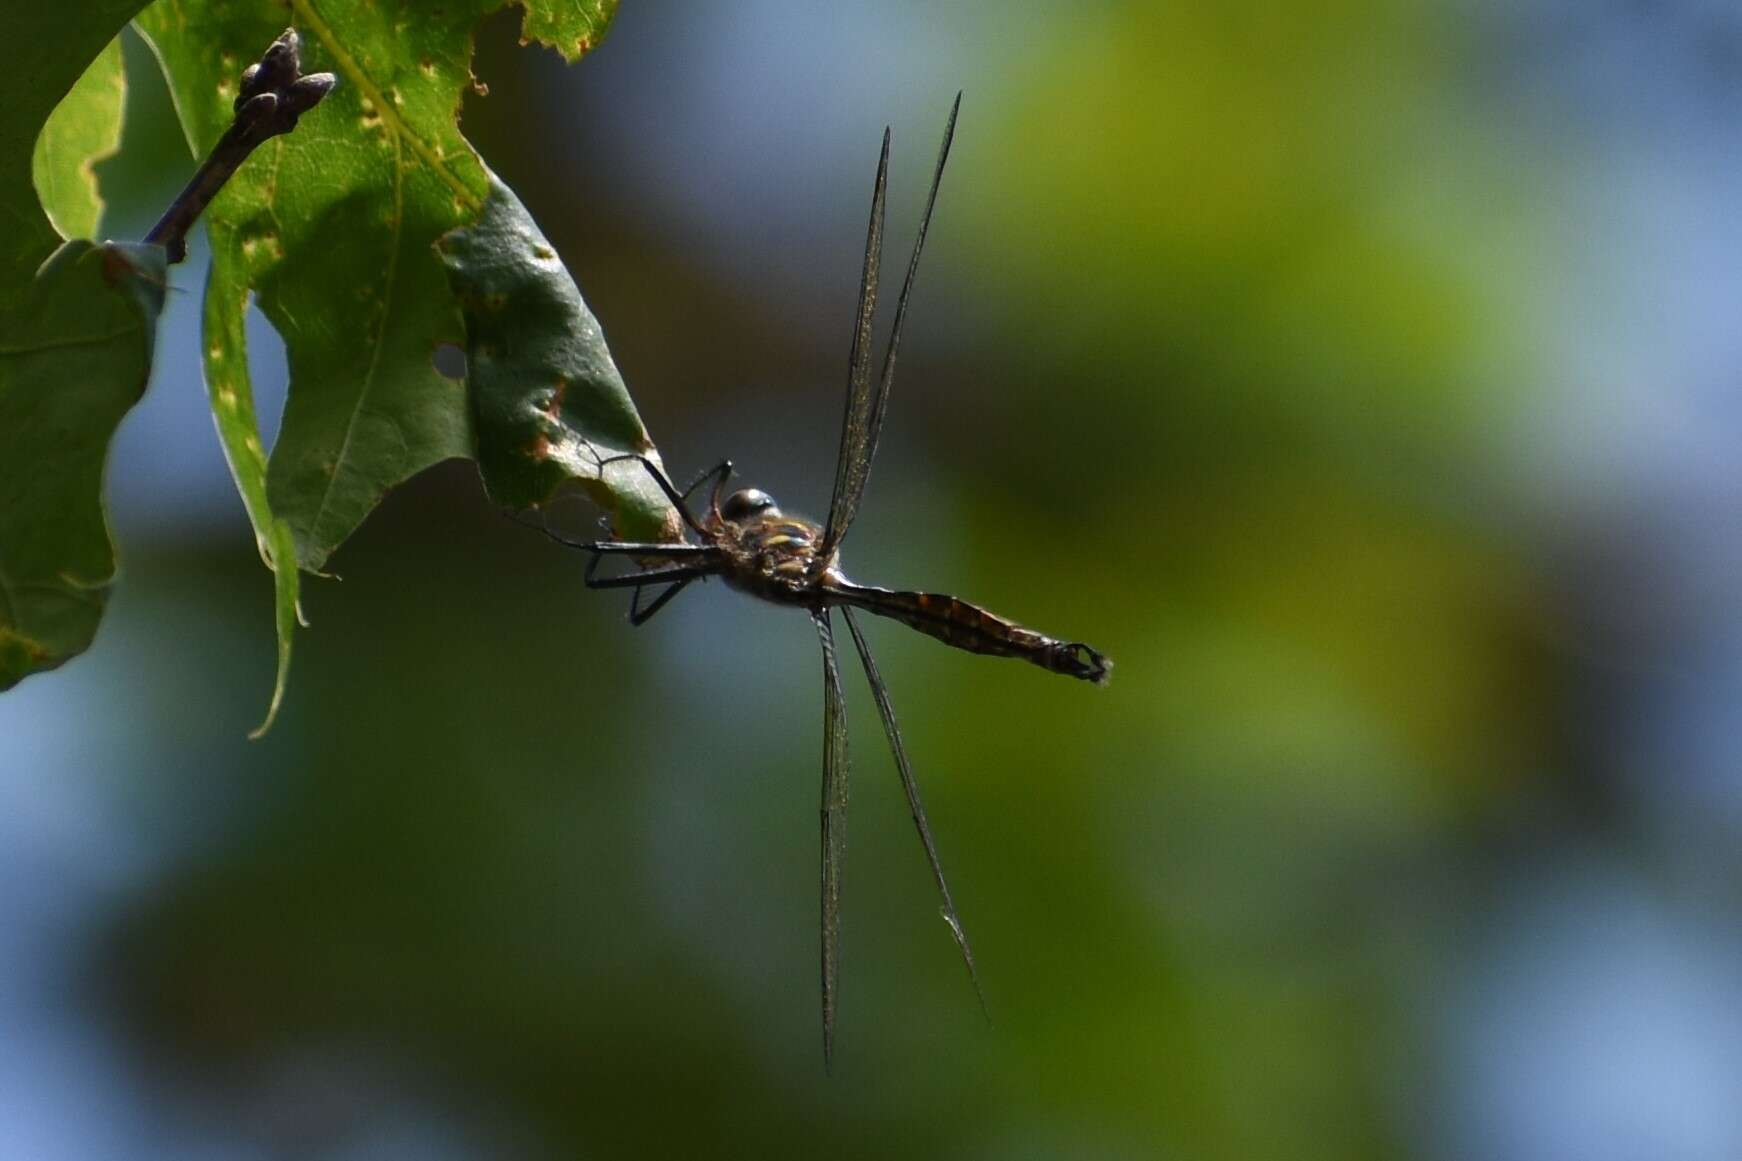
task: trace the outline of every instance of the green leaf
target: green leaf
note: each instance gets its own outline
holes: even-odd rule
[[[95,237],[103,207],[92,165],[116,153],[120,141],[125,88],[120,41],[112,38],[53,112],[36,141],[32,163],[33,183],[50,220],[62,237]]]
[[[22,302],[0,310],[0,690],[31,673],[56,666],[90,645],[116,566],[100,496],[104,458],[114,429],[145,389],[165,283],[164,252],[156,246],[67,242],[41,267]]]
[[[8,47],[6,66],[0,70],[0,303],[30,291],[33,274],[60,241],[42,208],[34,188],[31,161],[40,131],[56,106],[128,19],[143,6],[142,0],[86,0],[76,5],[55,5],[16,0],[0,6],[0,44]]]
[[[240,287],[253,287],[259,306],[284,338],[290,366],[289,399],[267,472],[270,511],[290,524],[302,568],[319,569],[391,488],[434,462],[474,452],[465,386],[438,373],[432,361],[439,347],[466,341],[458,307],[432,247],[438,237],[479,217],[489,192],[489,174],[456,127],[455,116],[470,78],[471,29],[502,0],[459,0],[439,6],[386,6],[359,0],[291,0],[287,19],[302,33],[304,68],[336,72],[340,87],[292,133],[266,144],[228,186],[205,215],[215,251],[213,283],[235,305]],[[238,70],[281,30],[285,9],[253,2],[214,0],[200,6],[159,1],[138,21],[167,68],[180,115],[197,152],[207,151],[227,124]],[[529,4],[524,31],[573,59],[602,36],[615,5],[538,0]]]
[[[260,437],[248,367],[245,328],[246,290],[225,273],[245,266],[239,258],[220,263],[215,254],[208,276],[202,321],[203,365],[209,400],[223,449],[254,531],[262,560],[275,574],[277,661],[274,685],[266,716],[250,737],[263,737],[277,715],[287,683],[297,611],[299,578],[293,533],[286,521],[273,515],[267,496],[267,463]],[[234,244],[234,236],[227,233],[221,240]]]
[[[680,534],[676,511],[638,461],[600,466],[613,457],[636,454],[658,459],[597,324],[569,274],[514,193],[491,174],[491,194],[478,225],[447,235],[438,245],[466,317],[468,374],[480,469],[492,500],[517,509],[545,503],[568,481],[577,481],[604,506],[614,504],[616,533],[628,540],[676,539]]]
[[[57,666],[90,645],[116,566],[99,493],[110,436],[146,384],[164,283],[163,253],[158,248],[61,242],[36,193],[39,178],[62,230],[89,233],[100,209],[89,181],[89,163],[112,145],[119,121],[116,32],[141,6],[140,0],[92,0],[75,6],[11,4],[0,7],[0,43],[13,49],[0,76],[0,690],[32,673]]]
[[[503,0],[386,9],[364,0],[292,0],[288,18],[302,36],[304,71],[334,71],[340,87],[290,135],[273,139],[233,178],[205,214],[213,257],[205,314],[205,370],[218,429],[262,552],[277,577],[278,674],[267,728],[283,694],[297,609],[297,567],[317,571],[391,488],[435,462],[475,453],[466,385],[440,374],[433,363],[438,349],[466,342],[461,312],[432,248],[441,236],[478,219],[491,192],[492,177],[457,129],[456,117],[470,74],[472,28]],[[165,67],[181,121],[196,153],[205,155],[228,125],[239,72],[280,31],[284,10],[237,0],[158,2],[137,21]],[[284,339],[290,368],[289,393],[280,433],[269,458],[262,453],[246,364],[242,321],[250,292]],[[575,59],[603,35],[616,3],[537,0],[526,5],[523,31]],[[594,495],[639,528],[650,510],[644,476],[623,474]],[[646,435],[618,378],[609,402],[646,448]]]

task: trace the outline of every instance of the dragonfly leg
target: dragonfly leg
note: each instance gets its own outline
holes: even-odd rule
[[[667,588],[645,608],[640,608],[641,588],[637,587],[632,601],[629,619],[631,626],[638,627],[647,622],[696,578],[692,577],[674,582]]]
[[[514,511],[505,511],[505,515],[517,523],[541,532],[552,540],[566,547],[585,550],[596,554],[605,553],[627,554],[650,557],[661,556],[673,558],[711,552],[710,546],[690,544],[682,541],[662,542],[585,541],[571,538],[551,528],[540,508],[540,519],[535,522]]]
[[[598,589],[633,588],[666,582],[686,581],[717,574],[718,570],[714,564],[688,564],[657,567],[614,577],[597,577],[593,570],[599,558],[594,557],[584,578],[587,588]]]
[[[543,509],[540,509],[540,519],[535,522],[512,510],[505,510],[504,514],[513,521],[526,527],[539,531],[552,540],[567,547],[584,549],[591,548],[592,543],[571,539],[552,529],[544,517]]]
[[[627,453],[599,460],[598,467],[601,473],[605,467],[619,462],[638,461],[678,511],[687,526],[699,534],[705,536],[706,531],[687,506],[687,493],[681,493],[659,466],[648,457],[637,453]]]
[[[608,540],[592,542],[577,542],[572,545],[596,555],[630,555],[640,557],[664,557],[674,559],[684,559],[707,555],[716,551],[712,546],[691,544],[683,542],[629,542]]]
[[[682,493],[685,502],[704,483],[711,479],[715,480],[712,503],[717,508],[718,494],[725,480],[729,478],[733,471],[733,463],[728,459],[699,474]]]

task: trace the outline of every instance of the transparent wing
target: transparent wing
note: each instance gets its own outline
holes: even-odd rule
[[[811,614],[819,636],[823,657],[825,722],[824,735],[824,771],[821,805],[821,962],[823,1037],[826,1068],[832,1069],[832,1060],[840,947],[840,906],[841,878],[845,849],[849,767],[846,712],[840,681],[829,611],[821,608]]]
[[[835,483],[826,531],[818,556],[823,560],[838,546],[854,518],[865,487],[887,409],[895,362],[909,301],[954,134],[962,97],[959,92],[950,112],[921,223],[900,295],[879,381],[874,392],[869,384],[867,357],[878,260],[873,251],[880,251],[890,134],[886,130],[874,198],[858,324],[850,360],[850,382]]]
[[[835,544],[857,505],[857,490],[862,490],[871,449],[867,445],[868,424],[872,408],[870,372],[871,362],[871,337],[878,287],[886,200],[887,176],[891,135],[886,127],[876,176],[849,366],[849,382],[825,543]],[[840,533],[835,532],[840,519]]]
[[[869,683],[894,757],[913,820],[942,899],[942,913],[957,943],[983,1012],[990,1018],[970,944],[953,901],[928,824],[917,782],[911,770],[886,686],[881,678],[872,654],[851,610],[843,607],[841,611],[855,644]]]

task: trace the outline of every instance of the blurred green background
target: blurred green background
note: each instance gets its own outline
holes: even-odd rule
[[[0,700],[0,1156],[193,1157],[1714,1158],[1740,1156],[1742,747],[1737,370],[1742,18],[1717,3],[960,4],[628,3],[603,47],[573,70],[517,44],[512,15],[486,26],[463,127],[540,221],[588,295],[667,463],[681,477],[726,456],[791,509],[822,515],[831,478],[851,312],[878,134],[892,123],[891,261],[905,257],[950,98],[967,91],[878,465],[845,561],[864,582],[954,591],[1050,633],[1093,642],[1119,664],[1106,691],[948,649],[887,622],[870,626],[993,1010],[984,1027],[944,924],[862,681],[848,674],[856,759],[836,1075],[822,1074],[816,973],[820,673],[809,625],[710,584],[633,631],[617,598],[581,587],[583,561],[490,509],[469,465],[445,465],[396,493],[310,589],[285,714],[266,741],[246,743],[271,687],[271,596],[204,412],[196,361],[199,263],[183,267],[151,396],[125,426],[108,475],[125,573],[94,651]],[[133,40],[127,147],[101,170],[113,236],[138,236],[191,168],[147,53]],[[264,323],[251,330],[264,416],[282,405],[282,354]],[[584,535],[594,518],[578,500],[557,521]]]

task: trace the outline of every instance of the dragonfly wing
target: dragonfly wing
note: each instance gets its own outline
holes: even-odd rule
[[[823,560],[838,546],[856,514],[874,458],[889,399],[895,362],[909,301],[954,134],[961,101],[959,92],[949,115],[932,182],[899,299],[876,390],[870,387],[865,349],[869,343],[871,302],[866,298],[862,281],[859,327],[855,334],[851,363],[852,370],[835,483],[824,540],[818,554]],[[889,142],[886,130],[873,205],[871,236],[880,248]],[[874,295],[877,260],[873,258],[873,247],[868,241],[866,269]]]
[[[843,607],[841,611],[854,642],[871,688],[896,764],[913,820],[942,900],[942,913],[957,943],[983,1012],[990,1019],[985,997],[979,981],[971,946],[953,901],[929,826],[916,780],[910,766],[887,689],[880,675],[872,654],[851,610]]]
[[[875,182],[855,324],[849,360],[849,382],[825,543],[837,543],[857,504],[856,490],[862,490],[865,471],[862,466],[868,459],[867,435],[872,408],[871,389],[871,338],[878,287],[886,200],[887,180],[891,135],[886,127]]]
[[[842,868],[845,850],[849,766],[846,711],[841,686],[829,610],[820,608],[811,614],[819,636],[823,657],[824,691],[824,770],[821,804],[821,963],[823,1035],[826,1068],[832,1068],[832,1061],[840,948],[840,901]]]

